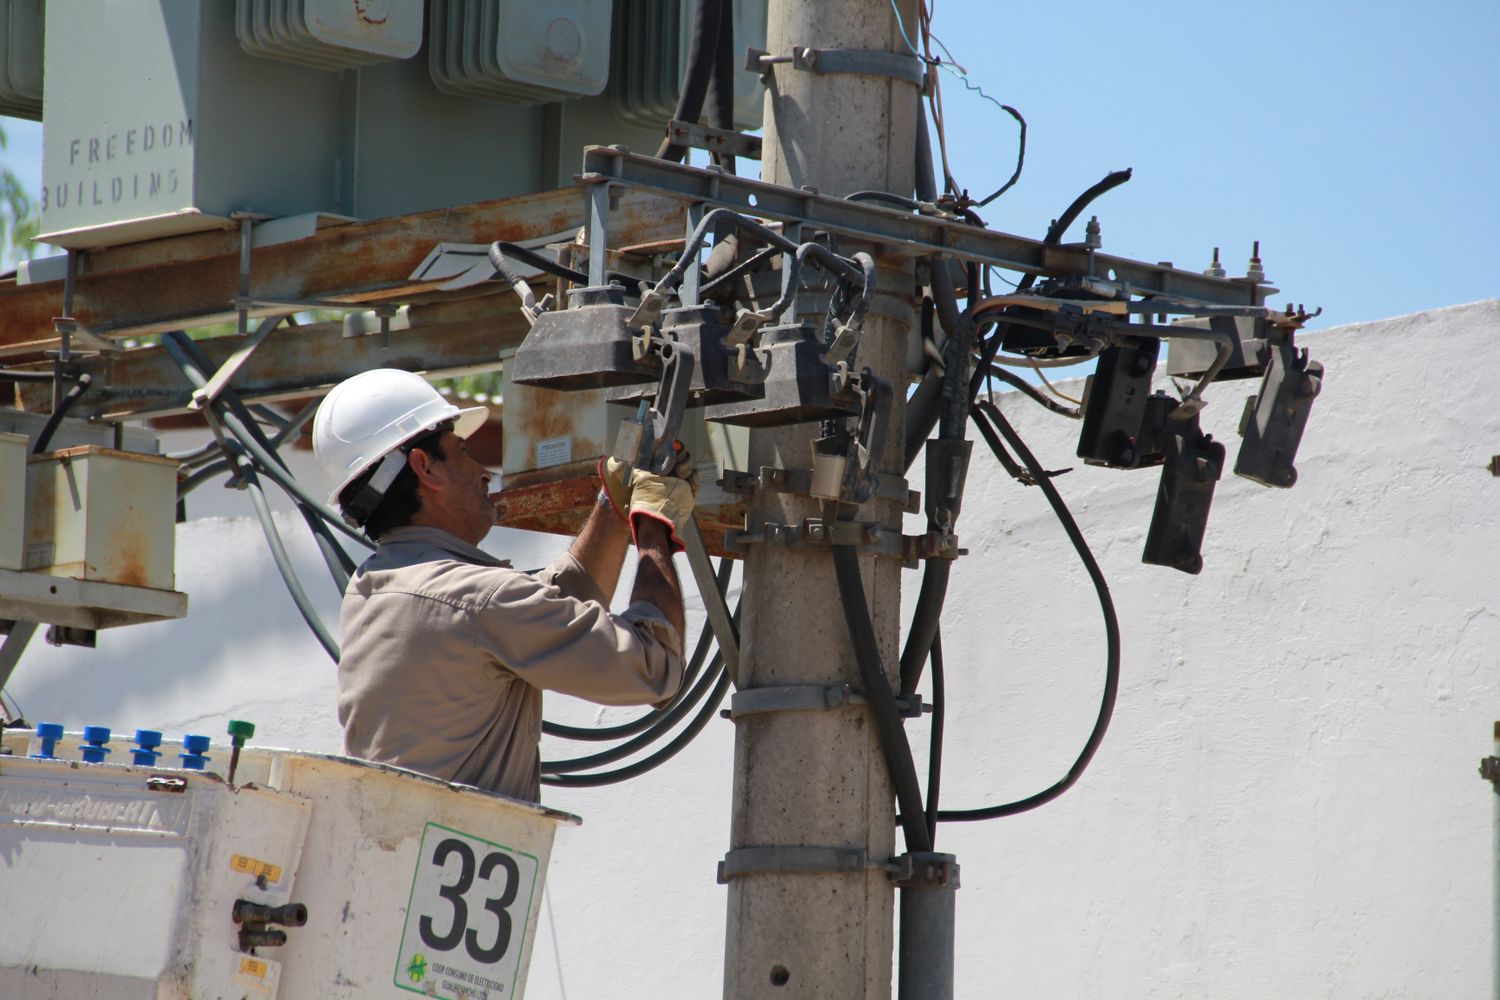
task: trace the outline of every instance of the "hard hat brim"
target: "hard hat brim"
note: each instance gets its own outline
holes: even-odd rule
[[[473,407],[461,408],[453,419],[455,423],[454,432],[458,437],[466,439],[478,431],[486,422],[490,413],[486,406],[481,405]]]

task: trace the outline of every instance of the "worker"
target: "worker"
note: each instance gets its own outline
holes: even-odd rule
[[[612,459],[600,462],[601,489],[581,531],[566,552],[540,572],[522,573],[477,547],[496,521],[488,471],[468,453],[467,439],[487,420],[484,406],[459,409],[415,373],[381,368],[357,375],[337,385],[320,405],[313,424],[314,453],[333,487],[329,501],[378,544],[347,585],[340,614],[342,653],[338,668],[338,713],[348,754],[533,801],[539,799],[542,690],[553,690],[608,705],[659,704],[672,697],[682,682],[684,621],[683,600],[673,560],[697,490],[688,456],[682,452],[673,475],[644,474]],[[640,556],[628,607],[617,615],[608,610],[632,538]]]

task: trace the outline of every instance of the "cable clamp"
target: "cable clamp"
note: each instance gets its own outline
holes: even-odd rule
[[[911,852],[895,857],[892,864],[891,879],[901,888],[938,888],[955,890],[960,887],[960,868],[954,855],[932,852]]]

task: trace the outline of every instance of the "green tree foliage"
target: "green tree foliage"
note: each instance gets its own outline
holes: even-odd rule
[[[35,204],[15,174],[6,167],[0,166],[0,259],[9,260],[29,259],[36,254],[36,244],[32,242],[39,229],[39,220]],[[0,127],[0,152],[6,149],[8,140],[4,130]]]

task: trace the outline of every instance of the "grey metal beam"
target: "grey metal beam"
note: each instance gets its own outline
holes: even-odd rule
[[[1040,240],[989,230],[950,220],[910,213],[868,202],[853,202],[807,190],[798,190],[708,169],[691,167],[634,153],[622,148],[596,146],[585,149],[583,183],[616,183],[632,189],[652,191],[684,201],[706,203],[708,207],[726,206],[765,218],[806,225],[852,239],[882,244],[887,250],[915,255],[942,253],[964,260],[1053,276],[1088,272],[1088,252],[1080,247],[1047,246]],[[1196,272],[1099,253],[1093,254],[1093,277],[1127,284],[1133,293],[1171,295],[1212,304],[1259,305],[1274,288],[1237,279],[1215,278]]]

